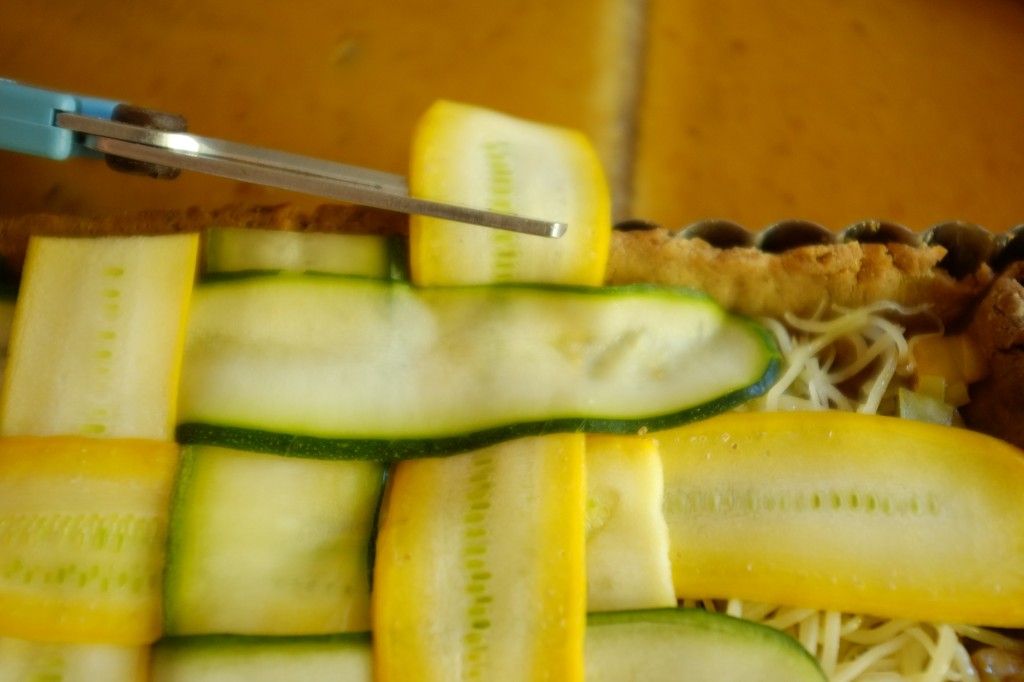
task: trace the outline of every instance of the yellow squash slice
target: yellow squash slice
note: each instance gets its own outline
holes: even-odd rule
[[[658,435],[665,469],[665,505],[675,586],[678,596],[729,598],[926,621],[1024,627],[1024,453],[1002,441],[970,431],[895,418],[835,412],[730,413]]]
[[[462,455],[402,462],[391,480],[378,539],[373,599],[375,678],[379,682],[478,680],[520,682],[526,680],[582,680],[585,601],[583,529],[584,501],[582,437],[575,434],[521,439]]]
[[[74,435],[172,440],[178,376],[187,308],[195,273],[199,237],[190,234],[153,237],[65,238],[34,237],[30,244],[15,314],[0,417],[0,432],[4,435]]]
[[[152,643],[161,633],[161,584],[170,493],[178,456],[177,444],[168,442],[59,436],[55,437],[13,437],[0,439],[0,636],[43,642],[94,643],[127,645]]]
[[[585,136],[576,131],[526,121],[488,110],[449,101],[438,101],[421,118],[413,143],[409,190],[414,196],[472,207],[568,223],[568,234],[556,240],[420,216],[410,217],[410,246],[412,277],[420,285],[522,282],[598,285],[603,282],[611,231],[610,197],[599,159]]]

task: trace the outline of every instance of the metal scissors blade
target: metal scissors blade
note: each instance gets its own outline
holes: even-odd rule
[[[433,217],[545,237],[561,237],[569,227],[564,222],[550,221],[435,201],[411,196],[404,177],[374,170],[181,132],[170,132],[74,113],[56,113],[55,126],[85,135],[84,145],[105,154],[176,168],[184,169],[384,209]]]

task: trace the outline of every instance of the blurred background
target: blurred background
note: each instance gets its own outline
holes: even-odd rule
[[[0,77],[181,113],[195,132],[404,174],[414,122],[435,98],[451,98],[585,131],[599,150],[614,190],[616,218],[650,219],[673,229],[706,217],[734,220],[755,230],[789,217],[813,220],[835,230],[867,217],[896,222],[918,230],[949,219],[965,219],[999,232],[1024,222],[1024,4],[1019,0],[456,0],[224,0],[143,2],[132,0],[5,0],[0,6]],[[153,207],[215,206],[235,202],[318,204],[316,199],[188,173],[170,183],[115,174],[100,163],[79,160],[63,163],[0,152],[0,215],[43,211],[100,215]]]

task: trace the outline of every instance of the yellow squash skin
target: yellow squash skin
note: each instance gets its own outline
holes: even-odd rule
[[[388,491],[377,547],[373,596],[375,679],[381,682],[475,680],[502,681],[541,680],[562,681],[583,680],[583,641],[586,592],[584,576],[584,438],[578,434],[517,439],[493,447],[444,458],[407,460],[397,466]]]
[[[598,286],[603,282],[611,234],[610,195],[598,156],[584,135],[577,131],[526,121],[474,106],[442,100],[434,104],[422,117],[414,138],[409,179],[410,191],[414,196],[500,212],[568,223],[568,232],[557,240],[415,215],[410,217],[410,260],[414,282],[421,285],[473,284],[504,282],[541,282]]]
[[[88,643],[139,645],[153,643],[161,634],[161,579],[170,491],[178,459],[178,447],[175,443],[136,439],[101,439],[75,436],[25,437],[0,438],[0,636],[43,642]]]
[[[664,464],[666,517],[669,528],[673,576],[677,596],[734,598],[918,620],[1018,627],[1024,624],[1024,453],[1001,441],[970,431],[886,417],[833,412],[728,414],[658,434]]]

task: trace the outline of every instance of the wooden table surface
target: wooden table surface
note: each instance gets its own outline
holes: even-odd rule
[[[585,131],[599,148],[615,192],[615,217],[646,218],[675,228],[703,218],[724,218],[758,229],[788,217],[814,220],[836,230],[865,217],[896,221],[918,231],[945,219],[965,219],[999,232],[1024,222],[1024,49],[1024,4],[1016,0],[861,0],[841,3],[835,0],[550,0],[454,0],[429,9],[419,0],[291,0],[140,3],[8,0],[0,8],[0,76],[181,113],[199,133],[403,173],[416,117],[436,98],[451,98]],[[123,176],[87,161],[60,163],[0,152],[0,214],[52,211],[97,215],[149,207],[214,206],[232,201],[317,203],[314,199],[190,173],[170,183]]]

